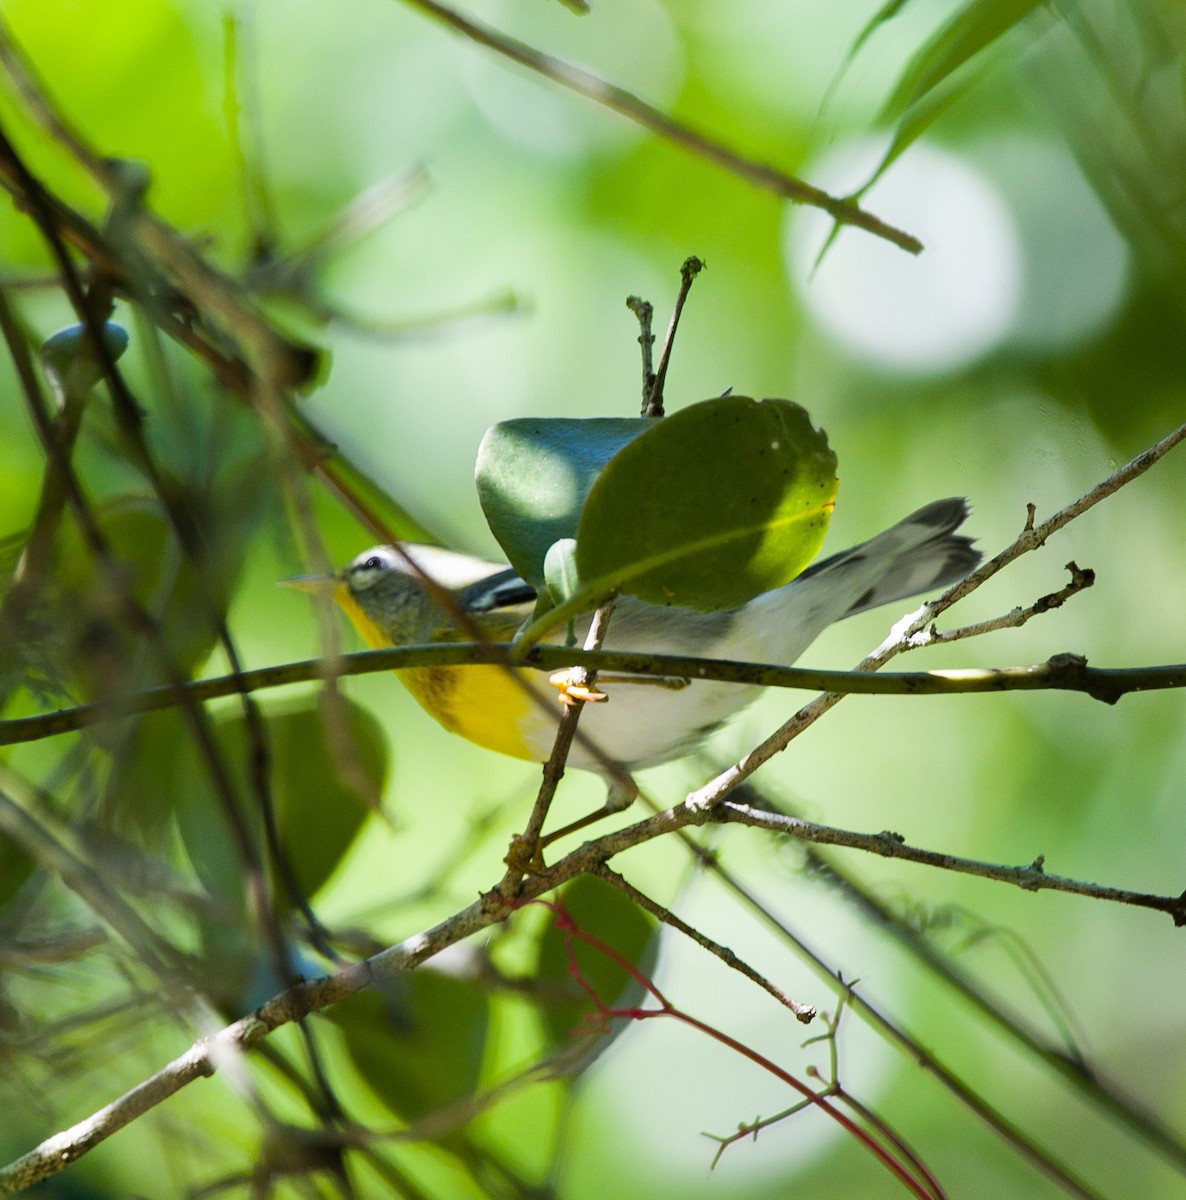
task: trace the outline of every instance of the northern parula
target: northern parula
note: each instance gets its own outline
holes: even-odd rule
[[[982,558],[970,539],[956,532],[969,511],[963,498],[949,498],[928,504],[870,540],[811,565],[787,585],[761,594],[735,610],[711,613],[648,604],[624,595],[619,599],[608,626],[604,648],[790,665],[832,622],[950,584],[973,570]],[[540,671],[523,668],[516,673],[550,704],[535,704],[504,668],[488,665],[404,668],[396,672],[422,707],[444,727],[484,747],[522,759],[545,761],[550,754],[560,710]],[[607,685],[609,703],[586,706],[581,729],[628,771],[659,764],[686,754],[760,693],[761,687],[698,680],[679,690],[656,686]],[[285,582],[307,591],[329,591],[367,643],[374,648],[473,640],[421,584],[400,554],[387,545],[361,552],[338,576],[301,578]],[[426,574],[446,590],[492,642],[508,642],[535,604],[535,590],[509,568],[437,547],[407,544],[403,548]],[[606,774],[596,758],[578,743],[569,755],[571,766]],[[575,630],[582,639],[589,620]]]

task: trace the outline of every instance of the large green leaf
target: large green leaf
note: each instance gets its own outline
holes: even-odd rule
[[[485,994],[476,984],[423,967],[382,983],[378,990],[359,993],[334,1006],[327,1015],[343,1030],[348,1051],[356,1069],[394,1114],[409,1121],[425,1117],[446,1105],[472,1095],[477,1086],[489,1028],[489,1009]]]
[[[837,492],[836,459],[823,432],[814,428],[805,409],[787,400],[726,396],[693,405],[651,426],[614,456],[591,488],[577,529],[577,567],[584,587],[595,600],[619,590],[649,602],[712,611],[735,607],[795,577],[819,551]]]
[[[122,582],[136,602],[158,620],[172,667],[187,675],[208,657],[218,638],[217,614],[223,611],[232,569],[217,552],[198,562],[183,556],[163,507],[155,497],[140,495],[115,496],[97,509],[97,521]],[[65,520],[55,543],[57,607],[55,621],[69,668],[83,697],[102,701],[165,680],[157,653],[144,653],[143,635],[129,625],[109,576],[73,520]]]
[[[319,701],[305,701],[300,705],[266,714],[266,735],[270,761],[270,785],[279,842],[302,897],[314,897],[340,863],[367,817],[369,802],[380,792],[386,771],[386,745],[377,722],[369,712],[344,697],[340,699],[345,744],[340,746]],[[211,894],[236,906],[243,902],[239,850],[223,809],[210,784],[208,773],[187,739],[185,767],[174,790],[180,834],[198,876]],[[251,742],[245,717],[238,711],[221,717],[215,727],[217,746],[235,784],[251,839],[257,849],[262,845],[261,816],[249,790],[248,764]],[[273,904],[282,913],[292,902],[281,880],[273,879]],[[359,795],[359,785],[370,793]]]
[[[256,1006],[284,984],[277,976],[271,950],[260,943],[258,923],[247,895],[241,843],[186,721],[173,711],[148,716],[125,763],[115,766],[109,792],[122,803],[137,804],[137,788],[150,789],[156,805],[169,804],[193,872],[215,904],[200,913],[198,922],[203,956],[209,965],[212,994],[230,1011],[239,1013]],[[278,839],[292,880],[303,899],[311,900],[337,868],[366,820],[371,794],[359,796],[358,788],[377,793],[386,772],[386,748],[376,721],[364,709],[343,698],[341,733],[329,723],[314,700],[264,714],[271,795]],[[216,746],[234,787],[238,814],[253,852],[266,862],[263,816],[250,784],[252,742],[244,715],[236,711],[218,717],[214,727]],[[295,898],[272,861],[270,904],[281,921],[291,909]],[[299,970],[299,949],[289,951]]]
[[[274,759],[273,789],[280,837],[300,891],[306,898],[315,895],[330,878],[356,837],[371,807],[378,803],[387,772],[387,745],[380,724],[369,711],[341,695],[339,700],[345,746],[335,745],[334,714],[323,696],[316,705],[276,715],[269,721]]]
[[[544,561],[550,547],[558,540],[574,536],[585,497],[607,462],[625,445],[657,423],[651,418],[521,418],[498,423],[486,432],[479,447],[475,472],[479,497],[491,530],[518,573],[541,589],[545,583]]]

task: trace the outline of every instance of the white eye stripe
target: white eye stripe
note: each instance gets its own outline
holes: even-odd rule
[[[355,588],[366,588],[396,568],[393,554],[383,548],[375,548],[362,553],[346,568],[345,576]]]

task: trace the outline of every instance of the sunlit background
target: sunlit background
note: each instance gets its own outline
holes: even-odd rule
[[[323,434],[443,543],[495,557],[472,484],[475,447],[492,422],[523,415],[634,415],[639,401],[638,327],[624,300],[644,296],[664,326],[686,255],[706,260],[685,311],[666,390],[670,408],[725,392],[797,399],[828,432],[843,482],[827,545],[838,551],[937,497],[967,495],[979,547],[992,554],[1022,529],[1028,502],[1047,517],[1181,421],[1185,412],[1186,114],[1180,8],[1168,0],[1095,0],[1038,6],[1012,29],[981,28],[985,48],[940,84],[903,140],[900,100],[921,49],[949,19],[988,5],[916,0],[857,40],[880,6],[873,0],[594,0],[580,17],[556,0],[504,0],[473,7],[479,20],[595,73],[733,148],[844,196],[864,188],[862,205],[924,241],[918,258],[850,227],[829,242],[831,224],[460,38],[400,1],[8,0],[2,15],[64,113],[104,152],[147,164],[151,204],[225,267],[239,271],[259,252],[252,278],[274,319],[329,351],[330,369],[301,405]],[[1074,694],[847,700],[755,780],[807,817],[992,862],[1027,863],[1044,853],[1049,872],[1171,895],[1184,885],[1186,726],[1181,692],[1101,704]],[[872,1157],[817,1113],[804,1113],[728,1150],[710,1172],[717,1136],[793,1102],[779,1083],[690,1030],[654,1020],[626,1030],[568,1094],[556,1085],[517,1094],[478,1119],[477,1132],[528,1180],[550,1179],[565,1199],[904,1195]],[[1007,886],[848,853],[828,855],[1038,1036],[1097,1070],[1169,1129],[1186,1130],[1186,952],[1166,915]],[[728,866],[810,946],[1004,1116],[1085,1182],[1079,1195],[1170,1200],[1186,1193],[1185,1170],[997,1028],[786,843],[732,829],[710,839]],[[452,911],[497,880],[508,835],[523,825],[539,772],[468,745],[433,725],[389,676],[365,676],[343,686],[379,718],[391,752],[386,822],[375,817],[315,905],[324,922],[402,938]],[[1068,560],[1097,571],[1096,587],[1026,627],[915,656],[906,666],[1016,665],[1074,650],[1101,667],[1178,662],[1186,653],[1186,461],[1171,457],[949,614],[956,624],[993,617],[1064,586]],[[838,1032],[840,1081],[901,1131],[952,1196],[965,1200],[1065,1194],[873,1027],[849,1012]],[[61,1197],[180,1196],[251,1161],[250,1100],[232,1072],[187,1090],[36,1194]],[[180,1029],[107,1026],[68,1072],[19,1068],[0,1133],[6,1161],[123,1091],[189,1044]],[[831,1009],[837,994],[790,946],[672,845],[657,845],[617,863],[627,876],[803,1000]],[[655,979],[674,999],[799,1073],[828,1059],[768,997],[676,935],[662,937]],[[229,619],[249,667],[311,657],[320,647],[312,609],[274,581],[308,568],[273,496],[275,515],[254,534]],[[0,395],[0,534],[19,532],[35,507],[42,460],[7,366]],[[148,395],[143,330],[118,310],[133,336],[128,373],[173,461],[216,465],[248,432],[232,417],[212,431]],[[658,769],[641,780],[654,799],[670,804],[787,718],[797,697],[769,695],[719,735],[702,759]],[[0,114],[45,180],[101,222],[99,198],[18,114],[9,93]],[[79,965],[12,985],[62,1018],[115,983]],[[897,614],[886,611],[828,631],[804,661],[847,668],[879,641]],[[8,207],[0,215],[0,266],[6,282],[36,279],[48,265],[31,223]],[[442,1152],[408,1149],[404,1167],[426,1197],[482,1193]],[[96,487],[113,496],[136,483],[97,420],[81,448]],[[489,834],[430,899],[410,902],[476,814],[493,814]],[[371,541],[325,494],[317,495],[318,526],[339,565]],[[383,1100],[343,1060],[334,1081],[358,1121],[390,1128]],[[21,313],[42,336],[73,319],[57,292],[21,290]],[[498,1070],[527,1065],[535,1043],[509,1006]],[[330,231],[292,295],[268,266]],[[338,215],[375,186],[394,211],[373,230]],[[565,819],[600,801],[598,781],[569,777],[557,805]],[[10,753],[15,770],[46,772],[58,751],[48,743]],[[179,392],[195,410],[211,402],[209,383],[179,364]],[[397,1194],[365,1174],[358,1195]]]

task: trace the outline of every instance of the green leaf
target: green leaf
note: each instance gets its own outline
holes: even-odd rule
[[[333,718],[327,699],[321,694],[316,705],[278,714],[269,720],[274,765],[272,782],[280,838],[302,895],[312,898],[330,878],[353,843],[371,807],[378,803],[387,773],[387,745],[380,724],[369,711],[345,697],[339,695],[348,762],[334,743]],[[277,888],[278,903],[285,899]]]
[[[136,842],[156,854],[161,851],[164,834],[172,832],[174,813],[187,804],[217,820],[217,803],[209,792],[207,778],[190,743],[193,736],[188,720],[178,709],[168,709],[134,718],[115,731],[101,731],[112,753],[111,766],[103,783],[101,813],[102,824],[122,836],[133,836]],[[224,869],[233,870],[236,860],[232,857]],[[167,787],[162,787],[162,780],[170,781]]]
[[[170,551],[170,529],[160,503],[153,497],[129,494],[115,497],[103,504],[95,515],[110,554],[117,561],[125,577],[123,582],[139,605],[150,607],[159,597],[163,579],[170,565],[166,561]],[[62,585],[85,599],[88,593],[105,594],[110,589],[86,539],[73,522],[62,526],[58,549],[60,558],[59,575]],[[115,602],[105,597],[109,606]]]
[[[932,37],[913,58],[883,112],[883,118],[893,118],[904,112],[976,55],[1003,36],[1042,5],[1042,0],[972,0]]]
[[[366,710],[342,696],[344,746],[340,749],[320,701],[306,701],[301,706],[265,714],[267,743],[271,758],[270,783],[279,840],[302,896],[310,900],[328,880],[352,844],[368,814],[368,804],[381,790],[387,767],[386,745],[377,722]],[[218,798],[214,795],[203,764],[187,741],[187,760],[176,790],[178,829],[196,873],[211,894],[237,907],[244,903],[240,853]],[[261,816],[249,788],[247,760],[251,745],[245,716],[237,712],[220,717],[214,729],[218,748],[231,773],[254,848],[262,847]],[[279,878],[272,880],[273,906],[283,915],[292,901]],[[371,794],[361,797],[355,785],[356,781]]]
[[[72,658],[72,665],[87,698],[98,697],[113,691],[113,683],[129,687],[128,679],[119,679],[117,673],[129,670],[137,637],[131,630],[105,572],[75,522],[66,520],[60,528],[55,549],[63,639]],[[156,499],[139,496],[119,496],[104,504],[96,516],[112,560],[118,563],[123,584],[141,607],[157,611],[169,575],[173,545],[167,521]]]
[[[912,60],[883,109],[880,120],[896,124],[891,143],[870,177],[852,196],[858,199],[865,194],[889,167],[911,145],[976,84],[980,74],[966,68],[973,58],[996,42],[1039,7],[1040,0],[974,0],[932,36]],[[849,55],[850,59],[876,26],[896,15],[901,5],[890,1],[862,32]]]
[[[157,806],[167,801],[175,815],[177,830],[196,877],[216,903],[198,917],[203,956],[210,965],[211,994],[230,1012],[244,1012],[280,988],[271,951],[261,944],[246,890],[241,844],[186,722],[173,712],[149,715],[127,764],[118,767],[109,792],[124,803],[136,804],[137,787],[150,790]],[[344,859],[368,814],[367,797],[358,795],[354,783],[377,793],[386,773],[386,745],[373,716],[344,697],[342,733],[327,723],[317,700],[263,714],[270,762],[270,782],[278,839],[301,896],[311,901]],[[250,848],[266,862],[263,817],[249,781],[251,741],[241,710],[219,716],[214,723],[215,746],[229,774]],[[293,906],[293,896],[275,869],[268,880],[273,911],[282,922]]]
[[[577,531],[577,565],[588,596],[595,601],[618,590],[655,604],[678,605],[708,611],[732,608],[795,577],[814,558],[822,542],[837,490],[836,459],[823,432],[814,428],[806,411],[794,402],[727,396],[693,405],[652,426],[614,455],[590,490]]]
[[[476,476],[479,499],[491,529],[510,562],[523,578],[541,588],[546,585],[544,562],[549,548],[558,540],[574,536],[585,497],[605,465],[621,448],[657,423],[651,418],[522,418],[495,424],[483,437],[477,455]]]
[[[879,27],[895,19],[910,0],[887,0],[863,27],[850,47],[842,67],[842,71],[847,69],[868,40]]]
[[[940,83],[910,106],[898,123],[890,143],[874,171],[855,195],[858,199],[864,195],[898,157],[938,120],[952,105],[969,91],[976,80],[961,74]],[[840,230],[837,224],[833,232]]]
[[[347,1049],[357,1071],[395,1115],[409,1121],[424,1117],[451,1103],[473,1094],[477,1087],[489,1029],[489,1011],[485,993],[474,983],[421,967],[343,1001],[327,1013],[344,1033]]]
[[[643,1000],[643,990],[623,964],[628,963],[648,976],[653,968],[656,945],[656,923],[619,889],[586,874],[575,879],[560,892],[558,900],[568,919],[579,933],[569,932],[558,914],[553,913],[540,938],[537,976],[543,995],[553,997],[541,1005],[540,1012],[545,1031],[560,1046],[583,1033],[603,1032],[604,1027],[597,1017],[597,1006],[585,988],[589,989],[602,1005],[619,1009],[637,1006]],[[606,945],[612,954],[585,939],[581,934]],[[606,1049],[611,1039],[603,1038],[598,1045],[598,1053]]]
[[[0,836],[0,909],[15,896],[34,869],[35,862],[24,850],[8,837]]]
[[[185,718],[175,711],[147,716],[141,726],[137,759],[132,765],[133,777],[127,767],[113,778],[117,798],[122,787],[132,797],[131,782],[138,776],[150,787],[153,777],[173,780],[166,796],[172,806],[180,838],[198,881],[235,923],[248,911],[241,852],[222,799],[217,795],[208,769]],[[243,794],[245,741],[240,719],[224,719],[215,723],[215,745],[232,781],[240,808],[249,829],[255,829],[255,822],[246,819],[247,808]],[[251,837],[251,846],[258,851],[259,837]]]

